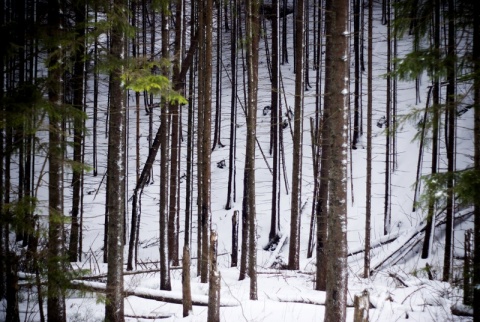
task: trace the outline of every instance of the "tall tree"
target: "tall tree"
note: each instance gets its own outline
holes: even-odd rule
[[[60,49],[61,23],[61,13],[60,2],[57,0],[48,0],[48,21],[51,43],[48,50],[49,54],[48,69],[49,73],[48,94],[48,98],[51,105],[51,109],[49,115],[49,183],[48,187],[49,203],[48,255],[47,266],[48,273],[47,274],[48,299],[47,303],[48,313],[48,320],[55,322],[66,322],[66,317],[65,296],[63,280],[63,267],[62,263],[63,249],[63,216],[61,212],[62,207],[61,200],[61,191],[57,188],[61,186],[62,157],[60,132],[61,126],[61,116],[62,102],[61,93],[62,71],[59,66],[62,52]]]
[[[440,85],[439,66],[435,64],[430,72],[433,76],[432,92],[433,96],[432,113],[432,148],[431,173],[434,177],[438,170],[438,165],[439,133],[438,133],[440,113]],[[435,206],[436,202],[435,197],[431,195],[428,202],[428,209],[426,221],[425,239],[424,240],[421,257],[425,259],[429,257],[432,242],[435,219]],[[440,62],[440,0],[433,0],[433,54],[437,62]]]
[[[476,1],[474,3],[473,33],[474,37],[473,42],[474,82],[474,170],[476,171],[477,179],[480,174],[480,2]],[[474,207],[474,255],[473,286],[473,303],[480,303],[480,203],[477,197]],[[480,321],[480,305],[474,305],[474,322]]]
[[[373,99],[373,76],[372,78],[373,70],[373,18],[373,0],[369,0],[368,5],[368,40],[367,85],[367,138],[366,183],[366,199],[365,222],[365,243],[364,266],[364,278],[368,278],[370,275],[370,240],[371,220],[372,178],[372,121]]]
[[[331,112],[327,120],[330,130],[329,134],[330,149],[328,231],[328,241],[326,250],[329,260],[327,264],[327,275],[325,321],[346,321],[347,286],[347,254],[346,231],[347,222],[346,195],[346,166],[347,162],[346,141],[346,105],[345,80],[348,73],[345,55],[347,48],[347,39],[346,39],[348,4],[348,0],[326,0],[325,29],[326,33],[325,72],[325,105]]]
[[[230,128],[229,151],[229,167],[227,193],[227,200],[225,208],[228,210],[232,208],[232,205],[235,200],[235,173],[236,175],[235,167],[236,135],[237,102],[237,47],[238,27],[239,13],[237,7],[237,0],[231,0],[232,14],[232,26],[230,36],[230,45],[231,85],[231,91]]]
[[[301,205],[302,166],[303,132],[303,109],[304,75],[304,0],[296,0],[295,15],[295,80],[294,120],[293,153],[292,183],[291,206],[291,214],[289,252],[288,266],[290,270],[299,269],[300,237]]]
[[[384,197],[384,235],[389,234],[391,227],[391,209],[390,205],[391,189],[391,143],[392,139],[391,130],[392,90],[391,81],[391,55],[392,51],[391,46],[392,41],[391,37],[390,0],[383,0],[382,14],[382,18],[387,27],[387,62],[386,98],[386,117],[385,126],[387,134],[385,144],[385,174]]]
[[[202,126],[203,130],[202,139],[202,166],[200,170],[202,174],[201,222],[202,236],[202,249],[201,272],[201,282],[205,283],[208,281],[209,261],[209,236],[211,216],[211,132],[212,104],[212,41],[213,15],[212,11],[213,5],[213,0],[205,0],[201,6],[201,10],[200,14],[203,15],[203,23],[199,27],[204,34],[204,41],[202,50],[204,59],[204,89],[202,105],[203,105],[203,113]]]
[[[177,227],[179,223],[179,210],[177,206],[177,202],[180,196],[178,196],[179,178],[180,158],[179,160],[180,140],[180,106],[179,102],[173,102],[170,104],[171,124],[170,173],[170,186],[169,209],[169,258],[174,266],[179,266],[179,239]],[[173,66],[173,77],[175,89],[184,89],[178,87],[183,87],[181,83],[176,82],[180,74],[182,51],[182,35],[183,21],[182,17],[183,7],[183,0],[176,0],[175,7],[175,27],[174,50],[175,52]]]
[[[169,102],[164,98],[162,98],[161,109],[160,144],[160,184],[159,225],[159,236],[160,242],[159,246],[160,258],[160,290],[171,290],[170,272],[169,265],[170,264],[168,247],[169,247],[167,236],[168,236],[168,190],[169,192],[168,171],[169,158],[168,149],[169,121]],[[162,42],[161,46],[162,58],[168,59],[169,55],[168,50],[169,37],[168,26],[168,15],[167,8],[163,7],[161,14],[161,26]],[[168,71],[165,67],[163,71],[164,75],[168,75]]]
[[[258,99],[258,71],[260,28],[260,4],[258,0],[247,0],[246,5],[246,29],[247,45],[247,81],[248,89],[247,100],[247,138],[245,158],[244,184],[247,188],[244,191],[243,211],[248,219],[249,238],[248,257],[248,272],[250,279],[250,300],[257,300],[256,245],[256,215],[255,192],[255,161],[256,127],[256,118]]]
[[[455,20],[455,7],[454,0],[448,0],[448,15],[447,56],[446,60],[447,78],[446,103],[446,120],[445,124],[447,136],[446,138],[447,160],[447,168],[449,175],[447,183],[446,221],[445,246],[443,276],[443,281],[448,282],[450,279],[450,274],[452,266],[453,238],[453,230],[454,196],[453,188],[454,188],[453,172],[455,171],[455,120],[456,116],[455,89],[456,84],[455,79]]]
[[[76,164],[73,169],[72,180],[73,191],[71,219],[72,221],[71,225],[69,249],[69,261],[74,262],[79,259],[79,240],[80,224],[79,220],[81,192],[81,179],[83,170],[81,166],[82,160],[83,128],[83,121],[76,117],[74,127],[74,156],[73,160]],[[83,98],[84,94],[83,87],[84,80],[85,32],[85,0],[75,1],[73,10],[75,15],[75,42],[74,65],[72,85],[73,87],[73,107],[83,112]]]
[[[106,290],[105,313],[105,320],[111,322],[119,322],[124,321],[123,259],[124,231],[125,189],[125,120],[126,110],[124,102],[125,96],[122,80],[123,64],[125,43],[124,24],[126,5],[125,0],[114,0],[111,8],[108,12],[107,19],[112,22],[110,33],[109,58],[114,64],[109,76],[109,89],[110,97],[108,133],[107,182],[108,191],[106,200],[108,212],[108,268]]]
[[[274,0],[272,4],[273,6],[273,14],[271,15],[272,35],[272,75],[271,98],[271,120],[270,124],[271,128],[271,142],[273,157],[272,159],[273,163],[272,169],[273,173],[272,182],[272,190],[271,217],[269,237],[269,244],[275,243],[279,238],[279,232],[280,228],[279,221],[279,215],[280,211],[279,207],[280,203],[280,169],[279,146],[279,139],[280,123],[279,119],[280,101],[280,58],[279,35],[280,9],[279,0]]]

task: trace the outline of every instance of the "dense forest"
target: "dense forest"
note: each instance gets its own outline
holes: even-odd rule
[[[0,102],[0,321],[139,321],[156,319],[278,321],[278,314],[287,320],[361,321],[417,318],[421,320],[480,321],[480,271],[480,1],[452,0],[202,0],[1,0]],[[81,314],[78,298],[94,299]],[[408,293],[402,301],[395,297],[401,287]],[[418,293],[424,309],[414,309]],[[391,304],[390,314],[382,309]]]

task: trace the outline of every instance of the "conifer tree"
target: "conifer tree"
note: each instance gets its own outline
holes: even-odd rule
[[[125,115],[126,111],[124,102],[125,96],[122,81],[125,36],[123,26],[123,22],[126,6],[124,0],[113,0],[111,11],[108,11],[107,19],[111,22],[109,60],[114,62],[110,75],[109,86],[110,99],[109,114],[108,156],[107,165],[107,185],[108,233],[108,268],[106,289],[105,320],[111,322],[124,322],[123,259],[124,231],[125,183]]]

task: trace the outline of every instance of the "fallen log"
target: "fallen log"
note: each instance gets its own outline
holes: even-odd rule
[[[138,288],[124,290],[124,297],[134,296],[146,299],[182,305],[182,293],[180,292],[157,290],[147,288],[137,287]],[[105,283],[77,280],[73,280],[71,283],[70,288],[85,291],[97,292],[104,293],[106,290],[106,285]],[[208,306],[208,296],[206,295],[192,294],[192,305],[199,306]],[[229,307],[238,306],[239,304],[235,299],[221,298],[220,305],[222,307]]]

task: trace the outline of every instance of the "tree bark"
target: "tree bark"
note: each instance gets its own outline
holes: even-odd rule
[[[373,24],[373,0],[369,0],[368,5],[368,51],[367,80],[367,157],[366,161],[367,165],[366,170],[366,199],[365,222],[365,243],[364,266],[364,278],[368,278],[370,275],[370,244],[371,238],[370,234],[371,226],[371,215],[372,183],[372,123],[373,101]]]
[[[325,321],[346,321],[347,286],[347,253],[346,230],[347,220],[346,197],[346,166],[347,162],[346,143],[346,99],[344,91],[346,87],[345,80],[348,73],[346,62],[344,58],[347,47],[347,41],[345,33],[347,26],[348,0],[326,0],[326,50],[325,55],[326,59],[325,82],[325,107],[336,112],[330,114],[328,121],[330,125],[330,164],[328,226],[328,241],[326,250],[329,260],[327,264],[327,275]]]
[[[450,279],[450,273],[452,268],[453,248],[453,228],[454,206],[454,185],[453,174],[455,170],[455,121],[456,115],[455,92],[455,48],[455,7],[454,0],[448,0],[448,29],[447,66],[446,113],[446,131],[448,134],[446,139],[447,157],[447,168],[449,175],[447,183],[446,227],[445,238],[444,268],[443,269],[443,281],[447,283]]]
[[[473,33],[474,37],[473,46],[474,74],[477,76],[474,80],[474,152],[474,168],[478,176],[480,172],[480,77],[477,77],[480,73],[480,2],[476,1],[474,3],[474,28]],[[477,201],[474,206],[474,260],[473,264],[474,268],[473,275],[473,303],[480,303],[480,203],[477,198]],[[474,305],[474,321],[476,322],[480,321],[480,305]]]
[[[107,195],[108,223],[108,270],[106,290],[105,313],[105,320],[111,322],[124,322],[123,270],[124,221],[125,199],[125,155],[126,143],[124,139],[125,133],[125,123],[126,109],[124,103],[125,96],[121,78],[123,70],[122,66],[124,54],[124,37],[121,18],[126,6],[124,0],[114,0],[112,10],[106,18],[112,22],[110,41],[110,59],[117,63],[110,73],[110,93],[108,145],[107,176],[107,186],[109,190]]]
[[[292,270],[299,270],[300,238],[301,208],[302,174],[303,134],[303,109],[304,75],[304,0],[296,0],[295,15],[295,72],[295,88],[294,111],[294,126],[293,149],[292,191],[291,198],[291,216],[290,229],[289,252],[288,267]]]
[[[48,76],[49,80],[48,93],[49,102],[55,107],[49,114],[49,182],[48,186],[49,204],[48,252],[47,259],[47,276],[48,298],[47,302],[48,316],[48,320],[54,322],[66,322],[65,294],[65,285],[63,285],[64,268],[61,259],[63,251],[63,220],[61,200],[62,200],[59,189],[61,186],[62,157],[60,131],[61,123],[60,111],[62,102],[61,81],[62,70],[58,66],[62,58],[58,49],[59,43],[54,42],[49,50],[49,57]],[[61,21],[60,4],[58,0],[49,0],[48,5],[48,24],[50,27],[50,37],[59,41],[61,30]]]
[[[246,3],[246,20],[247,54],[247,82],[248,88],[247,101],[247,142],[245,158],[244,183],[247,188],[244,192],[244,211],[248,220],[248,241],[248,272],[250,279],[250,300],[257,300],[256,248],[256,215],[255,192],[255,161],[256,127],[256,119],[258,99],[258,57],[260,34],[259,2],[255,0],[248,0]]]
[[[168,250],[169,244],[167,237],[171,238],[168,234],[168,193],[169,189],[168,174],[168,165],[169,161],[168,146],[169,124],[169,114],[168,116],[169,103],[164,99],[161,104],[162,106],[161,117],[160,150],[161,148],[160,163],[160,206],[159,231],[160,243],[159,247],[161,272],[160,275],[160,290],[171,290],[171,286],[169,264],[169,252]],[[168,18],[167,12],[163,11],[161,14],[162,52],[162,56],[164,59],[168,59]],[[167,71],[164,71],[165,75],[169,75]]]
[[[210,236],[210,265],[209,292],[209,299],[207,315],[208,316],[207,321],[212,322],[216,322],[220,321],[220,273],[217,269],[217,244],[218,246],[217,234],[215,231],[211,231]]]
[[[192,297],[191,292],[190,269],[190,251],[188,245],[184,245],[183,253],[182,266],[182,293],[183,317],[188,316],[192,310]]]

